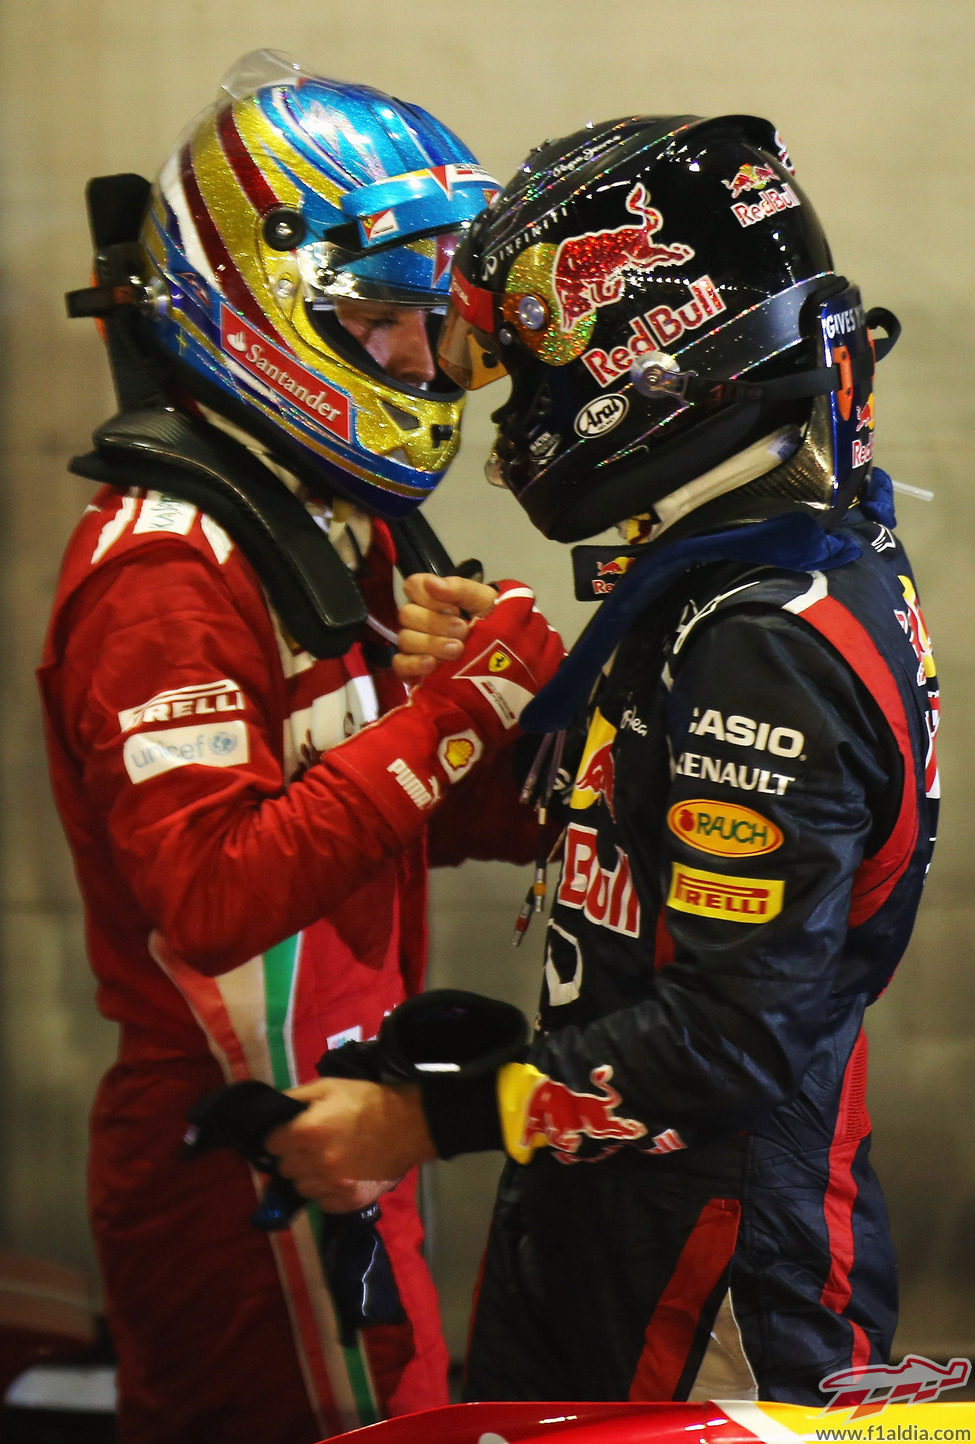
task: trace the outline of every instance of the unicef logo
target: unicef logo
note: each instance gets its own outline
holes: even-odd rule
[[[235,750],[238,744],[236,738],[226,731],[220,731],[210,740],[210,748],[216,755],[226,756]]]

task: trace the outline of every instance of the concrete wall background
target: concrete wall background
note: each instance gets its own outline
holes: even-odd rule
[[[502,180],[532,144],[594,120],[632,112],[762,113],[779,125],[831,239],[838,268],[860,283],[866,305],[889,305],[905,324],[903,341],[883,367],[878,392],[878,459],[902,481],[934,492],[933,502],[899,498],[900,529],[913,554],[942,677],[944,826],[924,909],[909,955],[872,1021],[872,1109],[901,1261],[903,1309],[898,1349],[936,1357],[975,1352],[975,1147],[970,1120],[975,1040],[970,938],[975,930],[971,771],[966,762],[966,720],[975,705],[968,608],[975,593],[971,334],[975,19],[967,0],[821,0],[815,7],[761,0],[740,7],[721,0],[619,0],[601,5],[575,0],[294,1],[277,12],[258,0],[168,0],[151,7],[120,0],[8,0],[0,15],[0,323],[4,363],[0,418],[0,610],[4,629],[0,697],[0,1088],[0,1244],[89,1267],[92,1259],[82,1203],[86,1108],[114,1039],[94,1010],[71,868],[48,795],[33,678],[62,545],[89,492],[64,466],[113,404],[95,328],[65,320],[62,292],[86,283],[90,254],[82,191],[89,176],[125,169],[152,174],[235,58],[258,45],[290,51],[310,69],[368,82],[425,105],[455,128]],[[456,556],[480,555],[490,574],[530,576],[549,615],[573,638],[588,614],[571,600],[568,551],[537,536],[515,505],[480,480],[494,397],[472,399],[461,457],[428,513]],[[527,879],[511,867],[475,865],[436,880],[433,980],[498,991],[534,1007],[541,928],[514,954],[507,940]],[[451,1343],[459,1352],[497,1159],[474,1158],[434,1167],[429,1178],[434,1255]]]

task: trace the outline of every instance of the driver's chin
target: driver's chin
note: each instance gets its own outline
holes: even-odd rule
[[[506,467],[499,454],[496,441],[484,465],[484,473],[487,480],[492,486],[507,489],[508,485],[506,473]]]

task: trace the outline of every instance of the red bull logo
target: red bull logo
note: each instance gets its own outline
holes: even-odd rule
[[[726,310],[726,303],[710,276],[706,274],[687,283],[690,297],[684,304],[676,307],[661,303],[629,321],[631,335],[625,345],[614,346],[609,352],[595,347],[587,351],[581,359],[602,388],[611,385],[629,371],[634,361],[648,352],[673,346],[686,332],[698,329]]]
[[[776,178],[776,173],[770,166],[746,163],[741,166],[733,179],[721,182],[730,190],[733,200],[737,198],[746,191],[762,189]]]
[[[612,754],[612,737],[603,742],[591,751],[587,748],[575,781],[570,807],[581,809],[594,805],[600,798],[604,799],[611,815],[615,815],[613,800],[615,776],[615,766]]]
[[[694,249],[682,243],[662,244],[652,239],[664,224],[661,212],[650,205],[650,196],[642,182],[637,182],[626,198],[626,208],[642,218],[642,223],[589,233],[563,241],[556,252],[552,280],[561,310],[561,331],[571,332],[578,322],[601,307],[618,301],[622,293],[626,268],[653,269],[659,266],[680,265],[694,257]]]
[[[578,910],[594,924],[630,937],[638,937],[640,933],[641,913],[639,898],[634,886],[631,867],[627,854],[617,846],[614,867],[602,866],[598,854],[596,829],[572,821],[566,832],[564,861],[557,894],[558,902],[564,906]]]
[[[613,591],[619,579],[627,572],[634,562],[635,558],[631,556],[619,556],[606,562],[596,562],[596,574],[592,582],[593,596],[605,596]]]
[[[529,1150],[539,1134],[552,1147],[565,1154],[576,1155],[583,1138],[627,1142],[643,1137],[648,1130],[639,1120],[617,1117],[616,1110],[621,1102],[621,1094],[610,1084],[613,1073],[611,1065],[601,1065],[591,1070],[590,1079],[598,1092],[590,1093],[575,1092],[562,1083],[545,1077],[536,1087],[528,1102],[521,1141],[521,1148]]]
[[[866,430],[873,431],[875,427],[874,396],[872,392],[863,407],[856,405],[856,431]]]
[[[596,570],[598,576],[609,576],[618,577],[623,575],[632,565],[634,560],[633,556],[619,556],[604,563],[597,563]]]
[[[749,201],[739,200],[734,202],[731,207],[732,212],[742,227],[747,228],[784,211],[801,206],[801,202],[795,190],[787,182],[779,187],[767,187],[767,182],[763,182],[763,188],[756,200]]]

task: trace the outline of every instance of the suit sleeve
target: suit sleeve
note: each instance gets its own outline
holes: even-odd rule
[[[437,789],[437,751],[444,727],[417,708],[401,706],[313,762],[286,789],[282,768],[281,716],[287,715],[275,635],[259,589],[231,589],[217,568],[189,548],[162,541],[153,545],[151,562],[138,554],[102,568],[84,585],[66,619],[58,664],[41,677],[59,747],[81,775],[89,814],[83,826],[100,831],[137,903],[175,952],[204,973],[221,973],[339,907],[389,857],[419,839],[448,783]],[[171,742],[186,750],[186,765],[170,766],[152,776],[137,775],[139,726],[125,730],[124,711],[138,701],[203,688],[217,680],[231,685],[240,710],[225,714],[227,755],[202,761],[193,753],[198,733],[187,724]]]

